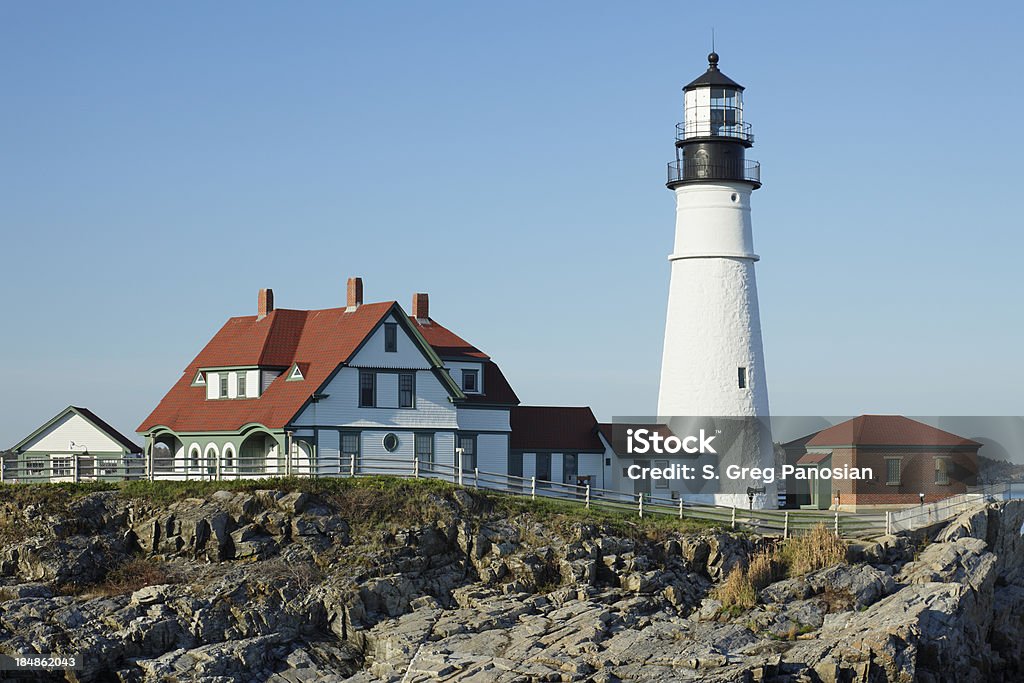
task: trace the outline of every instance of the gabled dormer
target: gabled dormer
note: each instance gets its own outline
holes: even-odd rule
[[[220,400],[255,399],[261,395],[261,369],[257,367],[222,367],[200,369],[198,375],[204,376],[204,381],[198,384],[194,381],[192,386],[205,386],[207,400]]]

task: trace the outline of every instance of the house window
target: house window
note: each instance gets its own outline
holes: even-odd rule
[[[669,480],[664,478],[659,478],[654,480],[654,489],[669,489]],[[654,467],[662,470],[663,471],[668,468],[669,464],[668,460],[656,460],[654,463]]]
[[[397,352],[397,323],[384,323],[384,328],[385,338],[384,340],[385,352]]]
[[[549,487],[551,478],[551,453],[536,453],[536,471],[537,485],[543,487]]]
[[[357,432],[347,432],[341,434],[341,468],[349,468],[353,462],[358,462],[360,453],[360,434]]]
[[[743,389],[747,389],[747,373],[745,367],[738,367],[738,388]]]
[[[225,445],[223,452],[223,464],[225,468],[234,468],[234,456],[235,454],[233,445],[229,443],[230,444]]]
[[[376,376],[374,372],[361,370],[359,376],[360,387],[359,400],[359,407],[375,407],[376,389]]]
[[[477,467],[476,450],[476,435],[459,435],[458,447],[462,449],[462,467],[463,471],[472,471]]]
[[[213,466],[219,459],[220,454],[218,447],[214,444],[208,444],[203,453],[203,457],[201,461],[196,458],[192,460],[192,467],[200,469],[205,469],[208,474],[214,471]]]
[[[523,482],[523,454],[520,452],[510,452],[508,455],[508,465],[507,469],[509,482],[511,486],[517,490],[521,490],[521,486]]]
[[[26,469],[26,477],[41,477],[44,475],[45,463],[42,459],[31,459],[26,461],[25,465]]]
[[[945,457],[935,457],[935,484],[942,485],[947,485],[950,483],[949,474],[949,458]]]
[[[885,458],[887,475],[886,484],[898,486],[901,482],[901,458]]]
[[[434,438],[433,434],[415,434],[415,454],[420,463],[421,467],[425,465],[433,465],[434,461]]]
[[[228,398],[228,373],[222,371],[219,375],[219,390],[220,388],[219,398]]]
[[[398,437],[393,433],[388,433],[383,437],[382,444],[385,450],[389,453],[393,453],[398,449],[399,443]]]
[[[567,453],[563,455],[563,483],[574,485],[576,484],[578,473],[578,459],[576,454]]]
[[[246,398],[246,372],[242,371],[242,372],[237,373],[237,398]]]
[[[189,449],[190,464],[189,466],[194,469],[199,468],[200,464],[201,449],[198,445],[194,445]]]
[[[462,387],[465,392],[478,392],[478,370],[462,370]]]
[[[73,465],[72,460],[73,456],[53,455],[51,458],[51,478],[65,478],[73,476]]]
[[[410,408],[414,407],[414,374],[410,372],[399,373],[399,408]]]

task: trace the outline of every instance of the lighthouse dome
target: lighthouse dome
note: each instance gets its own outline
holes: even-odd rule
[[[706,71],[698,77],[686,85],[683,90],[688,91],[703,87],[722,87],[732,89],[738,91],[743,91],[744,87],[734,81],[719,70],[718,65],[719,57],[717,53],[713,52],[708,55],[709,64]]]

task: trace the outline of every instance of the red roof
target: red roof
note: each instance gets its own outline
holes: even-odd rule
[[[511,433],[509,448],[517,450],[527,450],[531,449],[598,452],[604,452],[604,447],[598,435],[598,423],[590,407],[557,407],[517,406],[510,410]]]
[[[863,445],[882,446],[917,446],[980,447],[982,444],[905,417],[896,415],[863,415],[818,432],[806,443],[806,447]]]
[[[498,366],[493,361],[489,360],[483,363],[483,384],[484,394],[466,394],[465,402],[471,404],[519,405],[520,400]]]
[[[307,311],[277,309],[261,320],[254,316],[235,317],[229,320],[190,364],[182,376],[136,431],[144,432],[161,425],[178,432],[234,431],[249,423],[257,423],[271,429],[283,428],[338,366],[349,359],[367,336],[396,303],[384,302],[362,305],[350,313],[344,308]],[[295,362],[309,365],[304,370],[305,381],[288,382],[283,374],[273,381],[260,398],[227,400],[207,400],[205,386],[190,386],[200,368],[252,366],[288,368]]]
[[[361,305],[351,313],[344,308],[307,311],[278,309],[261,319],[254,316],[232,317],[190,364],[179,380],[136,431],[144,432],[158,426],[165,426],[177,432],[234,431],[248,424],[260,424],[271,429],[282,429],[295,417],[309,398],[330,376],[340,364],[347,362],[380,321],[394,308],[401,309],[395,301]],[[482,362],[485,394],[467,396],[466,403],[516,405],[519,399],[497,365],[485,354],[446,328],[432,320],[426,323],[409,318],[440,357]],[[273,381],[259,398],[227,400],[206,400],[206,386],[191,386],[200,368],[257,367],[280,368],[284,373]],[[287,371],[297,363],[304,377],[303,381],[287,381]]]
[[[442,359],[449,359],[453,360],[462,359],[477,361],[490,359],[488,356],[472,345],[431,318],[423,321],[410,316],[410,320]]]
[[[439,356],[445,360],[478,362],[483,361],[483,394],[467,394],[465,402],[472,404],[491,404],[518,405],[519,399],[498,366],[490,360],[489,356],[430,317],[424,320],[409,316],[410,320]]]
[[[819,463],[828,458],[832,455],[832,451],[826,452],[817,452],[807,453],[798,459],[796,464],[800,465],[815,464]]]

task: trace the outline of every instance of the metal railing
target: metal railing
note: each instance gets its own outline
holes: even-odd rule
[[[728,124],[707,120],[709,121],[695,121],[683,122],[676,124],[676,141],[683,141],[696,138],[717,137],[724,137],[736,139],[753,144],[754,139],[751,124],[747,123],[738,123]]]
[[[9,458],[0,462],[0,483],[35,483],[58,482],[123,481],[145,479],[149,472],[143,455],[113,456],[97,456],[82,454],[65,454],[46,457],[30,457],[19,459]]]
[[[701,159],[684,159],[671,162],[667,166],[668,175],[668,184],[678,183],[683,181],[744,180],[760,186],[760,165],[758,161],[746,160],[713,164]]]
[[[947,521],[969,510],[980,508],[989,503],[1008,499],[1010,495],[1010,484],[997,484],[933,502],[887,513],[886,533],[893,533],[916,529]]]

